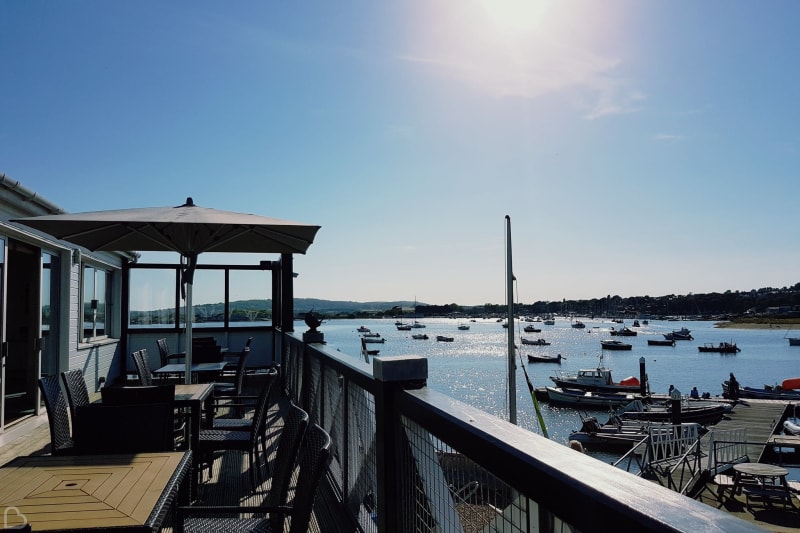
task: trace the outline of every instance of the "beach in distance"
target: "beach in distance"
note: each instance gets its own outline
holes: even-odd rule
[[[711,321],[681,321],[653,320],[634,328],[632,319],[620,324],[607,319],[580,318],[587,325],[585,329],[573,328],[569,317],[557,317],[552,327],[537,321],[533,323],[542,332],[524,333],[525,322],[516,322],[513,334],[518,353],[516,357],[516,399],[519,425],[537,433],[539,429],[521,365],[525,365],[535,388],[553,384],[549,378],[557,372],[575,372],[579,369],[596,367],[601,363],[612,371],[615,381],[639,374],[639,360],[644,359],[651,392],[665,394],[671,384],[687,395],[693,386],[716,397],[722,395],[722,383],[733,372],[743,386],[759,387],[780,384],[783,379],[800,376],[800,347],[790,346],[787,337],[792,335],[792,328],[784,323],[779,327],[757,324],[731,324],[728,328]],[[504,419],[508,419],[507,353],[508,347],[507,329],[494,319],[419,318],[426,328],[398,331],[394,319],[326,319],[320,327],[328,345],[362,362],[360,334],[357,329],[363,326],[386,341],[366,346],[380,350],[379,356],[418,355],[428,358],[429,375],[428,386],[447,395]],[[580,414],[576,409],[542,404],[542,410],[550,438],[566,445],[570,431],[580,429]],[[601,350],[600,340],[618,338],[610,335],[612,328],[620,329],[626,326],[638,332],[636,337],[625,337],[625,341],[633,345],[630,351]],[[677,341],[674,346],[649,346],[647,339],[664,339],[663,334],[683,328],[690,329],[693,340]],[[734,354],[702,353],[697,348],[707,343],[718,344],[722,342],[735,342],[741,351]],[[525,362],[527,353],[564,356],[561,364],[530,364]],[[550,345],[524,345],[520,338],[545,339]],[[453,342],[437,342],[437,335],[452,337]],[[412,334],[426,333],[428,340],[414,340]],[[605,422],[608,413],[603,410],[593,413]],[[299,332],[307,327],[301,322],[295,326]],[[469,330],[457,329],[468,324]],[[800,323],[795,331],[800,337]]]

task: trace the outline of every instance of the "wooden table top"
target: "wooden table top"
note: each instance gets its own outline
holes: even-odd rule
[[[741,463],[733,465],[734,470],[749,475],[763,477],[783,477],[788,475],[788,470],[785,468],[770,464],[764,463]]]
[[[214,392],[214,383],[203,383],[201,384],[175,384],[175,397],[176,401],[183,401],[187,402],[192,401],[201,401],[205,399]]]
[[[6,510],[8,525],[30,523],[34,531],[66,531],[80,529],[123,527],[148,531],[157,526],[155,517],[163,506],[165,493],[174,489],[174,477],[179,470],[186,468],[189,462],[187,452],[164,452],[119,455],[47,456],[20,457],[0,468],[0,507]]]

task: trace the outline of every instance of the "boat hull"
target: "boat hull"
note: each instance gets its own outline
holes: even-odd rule
[[[553,404],[566,405],[576,407],[619,407],[641,398],[634,394],[628,393],[602,393],[556,388],[558,387],[546,387],[549,402]]]
[[[674,347],[675,345],[675,341],[666,339],[662,340],[658,339],[648,339],[648,345],[655,346],[670,346]]]
[[[620,341],[601,341],[601,348],[608,350],[632,350],[632,344],[624,343]]]

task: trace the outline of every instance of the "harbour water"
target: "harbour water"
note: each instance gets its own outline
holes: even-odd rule
[[[530,323],[543,331],[536,333],[524,333],[522,329],[528,322],[515,322],[515,341],[524,362],[516,361],[517,418],[520,426],[539,433],[532,401],[520,365],[524,363],[535,388],[553,384],[548,377],[557,372],[574,372],[581,368],[595,368],[603,355],[603,365],[611,370],[616,381],[629,376],[639,376],[639,360],[644,357],[651,392],[666,394],[671,383],[687,396],[693,386],[714,396],[722,396],[722,383],[732,371],[742,386],[760,387],[778,384],[785,378],[800,376],[800,347],[789,347],[785,329],[747,329],[717,328],[712,321],[651,321],[636,328],[628,320],[624,325],[638,332],[638,336],[614,337],[609,334],[612,327],[618,330],[624,326],[607,319],[581,319],[586,325],[585,329],[572,328],[569,318],[557,317],[555,325],[549,326],[539,322]],[[367,348],[380,350],[380,356],[417,355],[428,358],[429,373],[428,386],[459,400],[502,418],[508,419],[507,358],[507,329],[494,319],[478,319],[474,322],[445,318],[426,318],[419,321],[427,327],[398,332],[394,319],[346,320],[326,320],[320,328],[330,346],[362,360],[359,327],[364,326],[387,340],[383,343],[368,344]],[[551,439],[566,444],[571,431],[580,429],[580,415],[575,409],[542,404],[542,413]],[[663,334],[684,327],[688,328],[695,340],[676,341],[675,346],[649,346],[646,339],[664,339]],[[735,354],[701,353],[697,348],[707,343],[718,344],[722,342],[735,342],[742,351]],[[619,339],[634,346],[631,351],[601,351],[600,340]],[[566,358],[560,363],[527,363],[527,353],[553,355],[560,354]],[[520,336],[534,340],[541,337],[552,344],[546,346],[521,345]],[[453,336],[453,342],[437,342],[436,335]],[[429,340],[412,339],[414,333],[427,333]],[[604,422],[607,412],[591,412]],[[469,325],[469,330],[458,330],[458,324]],[[299,323],[296,330],[305,331],[305,324]]]

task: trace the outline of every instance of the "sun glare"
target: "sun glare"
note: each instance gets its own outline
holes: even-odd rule
[[[529,31],[538,29],[550,5],[551,0],[479,0],[479,3],[499,28],[505,31]]]

